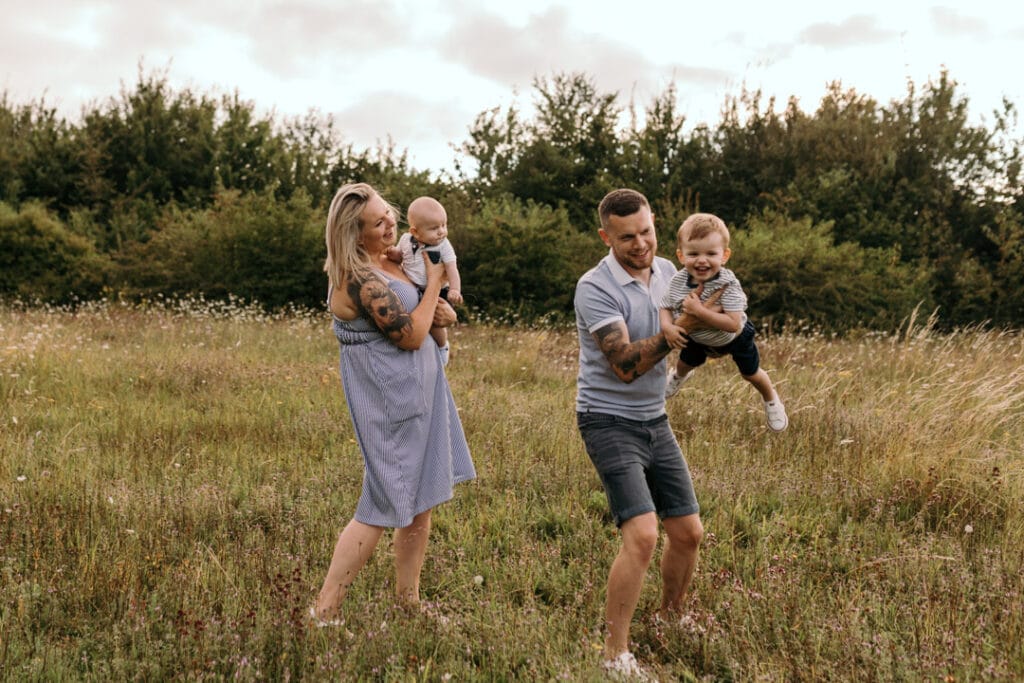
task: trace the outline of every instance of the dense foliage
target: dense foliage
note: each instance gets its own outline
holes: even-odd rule
[[[1024,193],[1015,109],[1008,103],[974,124],[967,101],[947,73],[921,87],[909,84],[905,98],[884,104],[834,83],[811,113],[792,100],[782,109],[746,90],[726,101],[720,122],[687,128],[672,86],[642,109],[622,105],[616,93],[601,92],[586,74],[558,74],[535,80],[535,112],[528,117],[515,107],[482,111],[459,146],[464,158],[453,174],[414,170],[392,143],[362,152],[344,144],[332,118],[315,113],[279,122],[236,94],[218,98],[169,88],[164,74],[140,75],[133,87],[84,110],[78,122],[68,122],[42,101],[19,105],[0,95],[0,244],[3,262],[0,297],[56,301],[110,295],[195,294],[252,298],[270,307],[317,304],[323,296],[321,231],[327,202],[340,183],[370,181],[401,207],[420,194],[433,194],[446,204],[469,304],[480,313],[533,317],[570,315],[573,282],[604,250],[595,232],[597,202],[611,187],[633,186],[649,196],[658,219],[662,255],[673,254],[676,226],[695,209],[721,214],[735,233],[734,264],[750,295],[752,318],[779,325],[799,319],[837,330],[859,327],[892,328],[920,305],[947,326],[977,323],[1018,326],[1024,321]]]

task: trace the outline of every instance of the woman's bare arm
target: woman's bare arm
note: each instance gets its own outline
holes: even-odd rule
[[[407,312],[397,296],[386,283],[377,278],[369,278],[362,282],[349,282],[349,294],[353,301],[358,301],[362,313],[395,345],[406,350],[417,350],[426,337],[433,321],[436,304],[431,304],[426,297],[412,312]]]

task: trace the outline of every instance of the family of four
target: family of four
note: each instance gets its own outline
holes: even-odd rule
[[[641,679],[647,675],[629,650],[629,630],[645,576],[659,542],[659,519],[667,538],[660,561],[662,593],[657,619],[678,621],[697,561],[703,530],[690,473],[666,416],[666,401],[707,357],[731,354],[742,376],[762,394],[768,428],[779,432],[789,425],[785,410],[767,374],[760,368],[753,327],[744,314],[746,300],[737,278],[724,266],[729,257],[729,234],[721,220],[709,214],[693,214],[680,228],[677,255],[684,268],[678,272],[671,262],[658,256],[654,217],[644,195],[623,188],[608,193],[599,205],[600,235],[610,253],[580,279],[574,297],[580,349],[576,404],[578,429],[601,482],[622,541],[607,580],[603,664],[612,674]],[[340,350],[340,364],[345,396],[365,466],[362,491],[353,518],[340,533],[323,585],[309,615],[320,626],[342,623],[341,604],[349,587],[387,529],[393,528],[397,599],[415,607],[434,507],[452,498],[455,484],[475,477],[474,466],[444,370],[449,346],[445,329],[457,320],[450,304],[462,301],[454,253],[446,244],[447,217],[436,199],[418,198],[408,209],[410,230],[398,240],[398,210],[366,183],[343,185],[331,202],[326,228],[329,305]],[[680,353],[672,372],[666,372],[665,358],[676,348]],[[441,294],[447,280],[447,300]]]

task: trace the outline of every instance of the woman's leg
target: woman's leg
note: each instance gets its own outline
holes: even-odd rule
[[[335,619],[339,616],[341,604],[351,583],[372,554],[383,533],[383,528],[367,525],[352,519],[341,533],[334,549],[332,560],[314,608],[317,618],[325,621]]]
[[[411,525],[396,530],[394,536],[394,549],[396,569],[396,588],[399,601],[411,605],[417,605],[419,601],[420,574],[424,563],[426,550],[431,524],[431,509],[416,515]]]

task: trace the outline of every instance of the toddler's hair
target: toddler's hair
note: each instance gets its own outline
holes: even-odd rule
[[[730,233],[724,222],[714,214],[706,213],[694,213],[684,220],[677,233],[677,239],[680,245],[690,240],[702,239],[713,233],[721,234],[723,241],[723,247],[728,247],[730,242]]]

